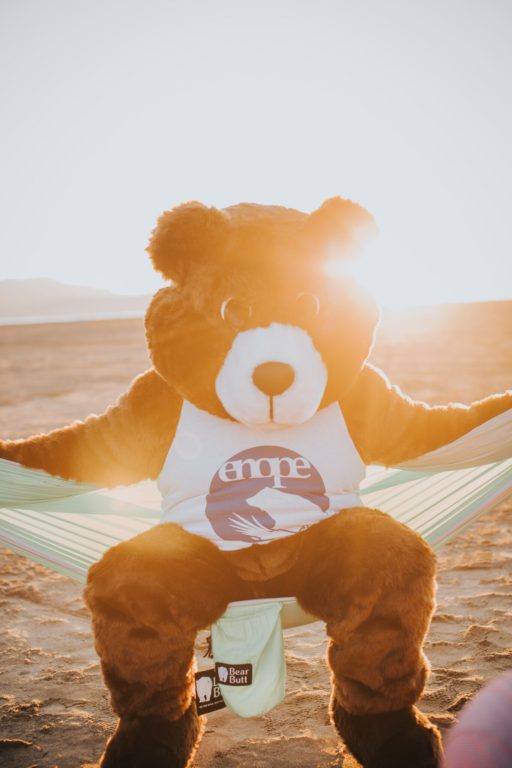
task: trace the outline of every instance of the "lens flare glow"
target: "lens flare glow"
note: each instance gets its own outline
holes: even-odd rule
[[[397,259],[391,254],[387,255],[378,243],[368,243],[360,257],[355,259],[345,259],[331,255],[326,262],[325,269],[328,276],[334,280],[350,277],[361,285],[373,295],[381,307],[397,310],[404,309],[418,304],[418,286],[411,269],[406,263],[399,267]],[[425,297],[425,303],[432,303],[429,297]],[[414,285],[415,291],[410,291]]]

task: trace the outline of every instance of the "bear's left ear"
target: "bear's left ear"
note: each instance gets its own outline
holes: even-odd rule
[[[196,201],[191,201],[164,212],[159,218],[156,226],[151,235],[147,249],[154,267],[159,272],[166,278],[181,285],[198,264],[218,259],[227,240],[229,225],[228,219],[224,213],[215,208],[210,208]]]
[[[350,200],[339,197],[332,197],[324,202],[319,208],[310,214],[306,222],[306,231],[314,244],[326,248],[333,248],[339,251],[339,254],[347,258],[355,256],[361,251],[365,241],[378,235],[377,226],[373,217],[365,208]]]

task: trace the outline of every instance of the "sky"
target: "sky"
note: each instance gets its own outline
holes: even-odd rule
[[[359,267],[361,275],[385,306],[512,298],[512,4],[507,0],[63,0],[0,0],[0,279],[41,276],[128,293],[151,292],[163,283],[151,270],[144,248],[160,212],[191,198],[220,207],[243,201],[280,204],[311,211],[335,193],[356,200],[374,213],[381,235]]]

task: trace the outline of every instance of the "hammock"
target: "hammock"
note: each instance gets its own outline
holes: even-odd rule
[[[88,569],[109,547],[138,534],[160,522],[160,498],[155,483],[145,482],[137,485],[111,491],[54,477],[42,471],[28,469],[8,460],[0,460],[0,544],[77,581],[84,582]],[[366,506],[381,509],[419,533],[435,548],[470,524],[474,519],[508,495],[512,489],[512,426],[512,408],[451,443],[391,470],[371,466],[361,488],[361,496]]]
[[[88,569],[108,548],[157,524],[160,518],[160,498],[154,483],[142,483],[128,488],[106,491],[95,486],[67,481],[38,470],[30,470],[10,461],[0,460],[0,544],[75,580],[84,582]],[[418,532],[436,548],[510,493],[512,485],[512,409],[481,425],[456,441],[396,468],[384,470],[371,466],[361,489],[362,500],[367,506],[381,509]],[[196,700],[199,713],[206,713],[225,706],[244,717],[261,715],[276,706],[285,695],[286,668],[281,630],[313,622],[316,618],[305,613],[293,597],[231,603],[222,617],[211,627],[212,651],[215,669],[196,671]],[[252,682],[240,687],[222,683],[230,668],[250,671]]]

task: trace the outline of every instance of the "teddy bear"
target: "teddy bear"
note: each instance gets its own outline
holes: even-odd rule
[[[376,228],[371,214],[357,203],[334,196],[310,214],[279,206],[242,203],[221,210],[191,201],[161,214],[147,248],[154,267],[170,283],[154,295],[144,320],[152,368],[136,378],[126,393],[103,413],[43,435],[0,443],[0,456],[59,476],[109,487],[156,479],[163,498],[161,524],[112,548],[90,568],[84,596],[92,618],[96,648],[119,723],[98,764],[104,768],[183,768],[190,764],[204,728],[194,697],[193,653],[196,633],[219,619],[231,601],[265,597],[295,596],[304,610],[325,622],[332,682],[330,719],[346,746],[365,768],[435,768],[441,753],[439,732],[415,706],[427,682],[428,666],[422,647],[435,604],[435,555],[421,537],[381,511],[364,507],[357,492],[368,464],[394,465],[438,448],[512,406],[510,391],[467,405],[432,406],[412,400],[368,362],[379,314],[375,301],[348,272],[333,279],[325,267],[335,257],[342,266],[359,253]]]

